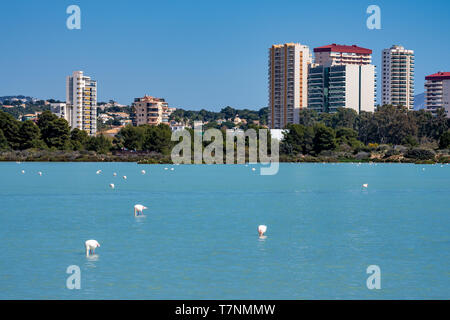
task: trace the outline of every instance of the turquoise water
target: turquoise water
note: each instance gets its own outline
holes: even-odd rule
[[[449,215],[450,167],[401,164],[282,164],[276,176],[262,176],[250,168],[259,166],[229,165],[173,166],[174,170],[163,170],[168,165],[139,165],[130,163],[0,163],[0,299],[303,299],[448,299],[450,295],[450,220]],[[81,270],[81,290],[66,289],[66,267],[77,264]],[[369,290],[366,286],[368,265],[378,265],[381,269],[381,290]],[[95,238],[101,245],[94,257],[86,258],[83,241]],[[148,206],[144,217],[133,217],[133,206],[138,203]],[[266,224],[268,228],[266,240],[258,239],[257,228],[258,224]],[[370,185],[366,190],[360,186],[365,183]],[[115,189],[108,188],[110,183],[115,183]]]

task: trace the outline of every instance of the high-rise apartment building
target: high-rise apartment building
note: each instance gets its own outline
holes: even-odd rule
[[[307,107],[307,81],[308,67],[312,62],[312,56],[309,47],[296,43],[288,43],[280,45],[273,45],[269,50],[268,74],[269,78],[269,126],[273,129],[281,129],[285,128],[287,124],[298,123],[299,110]]]
[[[316,110],[318,112],[336,112],[338,108],[350,108],[354,110],[359,114],[361,111],[374,112],[375,84],[374,80],[375,68],[373,65],[344,64],[340,65],[325,66],[321,65],[310,68],[308,76],[308,109]]]
[[[89,135],[95,135],[97,130],[97,82],[89,77],[84,75],[82,71],[74,71],[72,76],[67,76],[66,83],[66,102],[72,112],[70,125],[72,129],[76,128],[87,131]]]
[[[383,105],[388,104],[399,106],[404,106],[412,110],[414,106],[414,65],[415,59],[413,50],[408,50],[401,46],[395,45],[390,48],[382,50],[382,76],[381,80],[382,84],[381,90],[381,99]]]
[[[373,112],[375,105],[376,88],[375,77],[375,66],[371,64],[372,60],[372,50],[356,46],[331,44],[326,46],[319,47],[314,49],[315,58],[314,65],[310,67],[308,77],[308,108],[320,112],[336,112],[338,108],[350,108],[358,112],[364,111]]]
[[[425,77],[426,83],[425,82],[426,98],[426,109],[434,114],[436,114],[437,109],[444,108],[447,114],[447,117],[450,117],[450,72],[439,72]]]
[[[353,45],[352,46],[344,45],[331,44],[325,46],[314,48],[315,64],[325,66],[323,67],[328,67],[336,65],[368,65],[372,63],[372,50],[360,47]]]
[[[157,98],[145,95],[144,97],[135,99],[133,105],[133,112],[134,116],[133,120],[133,124],[138,126],[143,124],[158,125],[162,123],[169,125],[169,118],[170,114],[176,110],[176,108],[170,108],[165,100],[161,98]]]

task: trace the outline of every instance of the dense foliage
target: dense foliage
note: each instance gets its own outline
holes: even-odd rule
[[[251,123],[254,121],[259,121],[261,125],[267,124],[268,109],[267,107],[263,108],[258,111],[246,109],[235,109],[228,106],[217,112],[208,111],[203,109],[199,111],[190,111],[182,109],[178,109],[170,115],[170,119],[179,122],[193,123],[193,121],[214,122],[220,119],[226,120],[223,124],[226,127],[230,128],[234,126],[232,122],[227,120],[234,119],[237,116],[242,119],[246,119],[247,123]]]
[[[319,157],[333,153],[351,155],[355,158],[368,158],[374,150],[384,152],[383,157],[392,157],[401,156],[405,158],[426,161],[434,159],[439,149],[444,150],[450,148],[449,120],[443,110],[439,110],[436,117],[425,111],[410,111],[403,108],[388,105],[380,107],[373,113],[363,112],[359,115],[351,109],[341,109],[333,114],[320,114],[308,109],[300,111],[300,124],[292,124],[287,126],[280,148],[281,155],[295,160],[299,157]],[[71,130],[67,122],[48,111],[44,111],[35,123],[31,121],[18,121],[11,114],[0,111],[0,150],[40,150],[76,152],[94,152],[98,154],[107,154],[112,151],[146,153],[168,157],[173,147],[177,142],[171,141],[172,132],[169,126],[162,124],[157,126],[143,125],[136,127],[129,125],[123,128],[114,138],[102,135],[90,136],[84,131],[76,129]],[[220,128],[224,138],[226,126],[218,126],[215,120],[232,118],[238,114],[240,118],[259,119],[261,114],[267,115],[267,109],[255,111],[236,110],[227,106],[218,113],[204,111],[186,111],[179,109],[171,116],[211,122],[203,128]],[[259,126],[248,123],[243,129],[252,128],[258,130]]]
[[[288,125],[284,140],[281,151],[287,154],[319,155],[322,151],[331,150],[346,151],[351,150],[355,152],[366,150],[368,145],[379,144],[402,145],[413,147],[423,144],[438,144],[441,149],[448,148],[450,142],[449,121],[443,109],[437,111],[437,117],[423,110],[417,111],[410,111],[404,108],[387,105],[378,108],[374,113],[363,112],[358,115],[353,109],[341,109],[333,114],[319,113],[307,109],[300,111],[300,125]]]

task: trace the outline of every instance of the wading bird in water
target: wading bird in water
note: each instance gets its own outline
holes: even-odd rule
[[[136,204],[134,207],[134,215],[137,216],[140,214],[138,213],[143,214],[143,210],[148,209],[148,208],[140,204]]]
[[[267,226],[265,225],[260,225],[258,228],[259,237],[262,238],[260,237],[264,237],[264,235],[267,230]]]
[[[89,256],[91,254],[95,254],[95,248],[100,247],[100,244],[95,240],[88,240],[85,242],[86,252],[86,256]]]

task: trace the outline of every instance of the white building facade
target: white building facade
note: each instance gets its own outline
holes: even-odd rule
[[[72,108],[71,106],[66,104],[67,103],[52,103],[50,104],[51,112],[54,113],[57,117],[65,119],[71,126],[72,120]]]
[[[309,47],[298,43],[289,43],[280,45],[273,45],[269,50],[268,74],[269,84],[269,127],[272,129],[281,129],[285,128],[287,124],[298,123],[298,116],[299,110],[307,107],[307,82],[308,68],[312,61],[312,55]]]
[[[370,112],[374,112],[375,106],[375,85],[374,81],[375,69],[374,65],[359,65],[354,64],[350,65],[336,65],[328,67],[322,66],[311,67],[309,71],[308,82],[308,109],[315,110],[320,113],[323,112],[331,113],[336,112],[338,108],[349,108],[355,110],[358,114],[362,111]]]
[[[389,104],[397,106],[404,106],[412,110],[414,106],[414,73],[415,59],[413,50],[408,50],[401,46],[395,45],[390,48],[382,51],[381,101],[383,105]]]
[[[372,60],[372,50],[352,45],[343,45],[331,44],[314,49],[315,59],[314,65],[310,67],[308,77],[308,108],[319,112],[335,112],[340,108],[349,108],[355,110],[358,114],[362,111],[370,112],[374,112],[376,95],[376,73],[375,66],[371,64]]]
[[[89,77],[84,75],[83,71],[74,71],[72,76],[67,76],[66,83],[66,103],[71,109],[71,120],[69,123],[72,129],[77,128],[81,130],[87,131],[89,135],[95,135],[97,130],[97,81],[93,80]]]
[[[426,98],[426,109],[431,112],[435,115],[437,110],[441,108],[445,109],[448,119],[450,116],[450,72],[439,72],[425,77],[426,83],[425,82]]]

